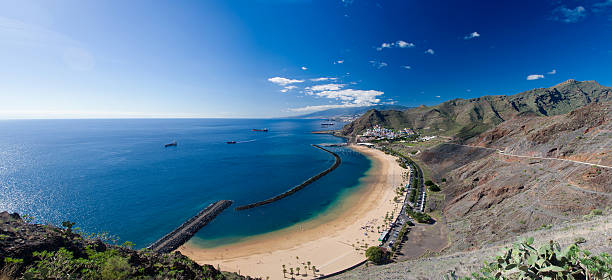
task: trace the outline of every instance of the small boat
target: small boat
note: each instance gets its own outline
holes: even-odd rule
[[[334,125],[334,123],[321,123],[322,126],[330,126]]]
[[[226,144],[235,144],[238,142],[234,141],[227,141]]]
[[[252,129],[252,131],[263,132],[268,132],[268,129],[266,128],[262,129]]]
[[[175,141],[172,142],[164,145],[164,147],[166,147],[177,146],[177,142]]]

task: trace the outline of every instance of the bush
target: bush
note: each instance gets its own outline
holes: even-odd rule
[[[441,191],[440,187],[437,185],[431,185],[433,186],[429,186],[429,190],[433,192],[437,192]]]
[[[389,252],[383,248],[374,246],[371,246],[373,247],[369,247],[366,251],[365,254],[368,260],[378,265],[387,263],[389,259]]]
[[[418,222],[421,223],[430,223],[432,220],[432,218],[427,214],[419,212],[416,212],[411,210],[407,210],[407,214],[413,218]]]
[[[98,252],[90,248],[86,248],[87,258],[75,258],[73,252],[61,247],[58,251],[52,252],[45,251],[39,252],[34,252],[33,255],[37,260],[34,265],[30,266],[24,274],[24,278],[29,279],[67,279],[76,277],[82,279],[127,279],[132,270],[127,258],[120,256],[116,250],[109,250]]]
[[[432,186],[436,184],[431,180],[426,180],[424,184],[427,186]]]
[[[113,280],[114,279],[127,279],[131,271],[131,267],[127,259],[119,256],[112,256],[105,261],[101,266],[100,271],[100,278],[103,279]]]
[[[490,263],[485,262],[485,266],[481,269],[481,273],[473,273],[474,279],[611,279],[612,275],[612,258],[608,253],[603,253],[598,256],[594,256],[588,251],[580,249],[577,244],[573,244],[563,249],[562,249],[558,243],[551,241],[537,249],[533,247],[533,238],[529,238],[513,245],[513,248],[506,249]],[[462,279],[473,279],[467,277]]]

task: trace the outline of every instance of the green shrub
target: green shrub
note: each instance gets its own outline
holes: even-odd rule
[[[441,191],[440,187],[437,185],[431,185],[433,186],[429,186],[429,190],[433,192],[437,192]]]
[[[18,264],[23,263],[23,259],[19,258],[17,258],[5,257],[4,260],[5,263],[10,264]]]
[[[107,259],[100,267],[100,278],[105,280],[122,279],[127,279],[127,278],[131,271],[131,267],[127,259],[119,256],[112,256]]]
[[[431,180],[427,180],[423,183],[427,186],[432,186],[436,184]]]
[[[63,248],[53,252],[44,251],[40,252],[34,252],[33,256],[38,259],[34,264],[29,267],[23,275],[25,279],[71,279],[75,278],[82,279],[127,279],[132,270],[127,258],[119,256],[117,251],[112,249],[100,252],[98,252],[88,247],[86,248],[87,258],[74,258],[73,252]]]
[[[421,223],[429,223],[433,220],[432,219],[429,215],[425,213],[417,212],[411,210],[407,210],[407,214],[413,218],[418,222]]]
[[[577,244],[573,244],[563,249],[562,249],[558,243],[551,241],[537,249],[533,247],[533,238],[529,238],[519,243],[514,244],[512,248],[506,249],[490,263],[485,263],[485,266],[481,269],[481,273],[473,273],[474,279],[612,279],[612,258],[608,253],[603,253],[598,256],[594,256],[588,251],[580,249]]]
[[[365,255],[369,261],[373,262],[373,263],[378,265],[387,263],[389,259],[389,254],[385,249],[380,247],[373,246],[371,247],[370,247],[366,250]]]

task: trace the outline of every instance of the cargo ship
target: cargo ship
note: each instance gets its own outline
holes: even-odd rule
[[[172,142],[164,145],[164,147],[168,147],[177,146],[177,142],[175,141]]]
[[[268,132],[268,129],[266,128],[262,129],[252,129],[252,131],[263,132]]]

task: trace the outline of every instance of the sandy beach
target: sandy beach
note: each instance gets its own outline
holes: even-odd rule
[[[188,242],[177,250],[199,263],[219,266],[221,270],[238,272],[243,275],[275,279],[283,279],[283,264],[287,270],[286,276],[301,279],[313,279],[312,265],[316,267],[317,275],[332,273],[347,268],[364,260],[364,253],[366,246],[378,245],[378,239],[385,223],[385,216],[399,211],[402,202],[393,202],[396,188],[402,183],[402,175],[406,170],[398,165],[395,158],[377,150],[359,146],[349,147],[367,156],[372,162],[372,167],[361,181],[362,187],[357,191],[343,198],[342,202],[315,219],[297,224],[289,228],[271,233],[253,237],[246,241],[210,249],[202,249]],[[289,275],[291,267],[296,273],[299,266],[301,276]]]

